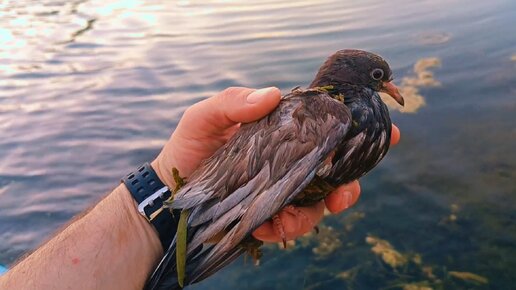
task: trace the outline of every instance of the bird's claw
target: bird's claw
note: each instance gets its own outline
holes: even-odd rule
[[[284,250],[285,248],[286,250],[287,246],[286,236],[283,224],[279,215],[280,214],[275,214],[272,219],[273,223],[273,226],[275,230],[282,240],[283,246]]]
[[[260,248],[263,244],[263,242],[256,239],[252,237],[249,237],[249,238],[243,241],[240,245],[245,250],[248,255],[252,257],[254,263],[257,267],[260,263],[260,260],[263,255],[263,254]]]
[[[312,220],[311,218],[307,216],[304,212],[292,205],[287,205],[283,210],[297,217],[299,217],[301,218],[310,225],[310,226],[318,231],[317,226]]]
[[[292,215],[300,218],[305,222],[309,224],[315,231],[317,234],[319,231],[317,225],[313,222],[311,218],[305,214],[302,210],[292,205],[288,205],[281,210]],[[281,238],[283,247],[285,250],[287,247],[287,239],[285,229],[283,223],[279,214],[277,214],[272,217],[272,221],[273,227],[277,235]]]

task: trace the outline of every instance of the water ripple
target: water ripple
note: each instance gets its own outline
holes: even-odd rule
[[[9,263],[37,245],[69,219],[117,185],[119,177],[136,166],[155,157],[187,107],[229,86],[262,87],[276,85],[286,92],[296,85],[306,86],[325,57],[339,49],[352,47],[376,51],[389,59],[398,81],[413,74],[413,65],[419,59],[435,55],[444,65],[435,73],[442,87],[420,87],[420,93],[426,97],[426,106],[413,115],[391,114],[403,132],[403,141],[363,183],[364,199],[358,207],[367,215],[356,231],[345,233],[351,244],[360,246],[367,232],[396,237],[404,231],[402,241],[438,264],[468,266],[491,275],[504,272],[500,282],[492,278],[493,289],[507,289],[510,274],[516,277],[512,263],[471,262],[493,255],[486,242],[508,257],[512,253],[508,246],[516,237],[500,227],[514,211],[514,173],[516,134],[514,130],[516,75],[511,57],[516,51],[514,32],[514,1],[476,2],[465,5],[459,1],[323,1],[144,0],[6,0],[0,2],[0,177],[0,263]],[[319,285],[315,275],[298,275],[312,270],[292,267],[292,261],[303,260],[295,266],[320,263],[310,250],[297,249],[250,273],[243,267],[232,268],[221,278],[217,276],[197,289],[210,289],[219,282],[231,289],[241,289],[241,279],[261,288],[281,289],[281,283],[256,279],[256,271],[274,272],[278,266],[290,277],[301,276],[300,285]],[[359,249],[339,248],[339,255],[346,255],[336,263],[327,260],[328,272],[345,267],[351,268],[368,257]],[[460,203],[465,212],[471,212],[468,220],[451,229],[437,224],[452,203]],[[476,241],[478,248],[460,256],[461,235],[469,230],[468,239]],[[345,282],[331,278],[332,288],[346,288]],[[481,230],[500,239],[490,239],[481,234]],[[384,273],[376,268],[362,273]],[[490,211],[487,202],[497,208],[499,212]],[[476,228],[466,227],[467,222],[477,224]],[[360,281],[381,281],[377,279],[364,279]]]

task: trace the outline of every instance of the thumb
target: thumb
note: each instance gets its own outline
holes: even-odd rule
[[[226,117],[236,123],[248,123],[259,119],[270,113],[280,103],[281,93],[279,89],[275,87],[269,87],[256,90],[249,93],[232,94],[231,90],[222,96],[222,102],[221,107]]]
[[[198,104],[210,110],[211,119],[218,121],[211,123],[217,125],[221,129],[225,129],[233,126],[238,123],[248,123],[259,119],[270,113],[279,103],[281,97],[281,93],[279,89],[275,87],[264,88],[256,90],[248,88],[238,87],[230,87],[215,96],[204,101]]]
[[[279,104],[281,96],[280,90],[276,87],[272,87],[256,90],[248,88],[238,87],[230,87],[210,98],[204,100],[190,107],[185,113],[176,131],[193,132],[221,132],[239,123],[251,122],[259,119],[267,115]]]

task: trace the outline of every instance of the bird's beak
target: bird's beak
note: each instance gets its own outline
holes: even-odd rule
[[[404,100],[402,96],[399,92],[398,88],[391,82],[383,82],[382,87],[380,91],[384,92],[388,94],[398,103],[402,106],[404,106]]]

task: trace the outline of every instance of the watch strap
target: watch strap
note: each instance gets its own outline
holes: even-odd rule
[[[154,226],[158,233],[160,241],[164,249],[168,248],[177,230],[177,220],[175,217],[175,213],[163,207],[163,202],[171,197],[171,192],[167,186],[161,181],[149,163],[145,163],[134,171],[122,178],[122,181],[126,186],[138,205],[138,211]]]

